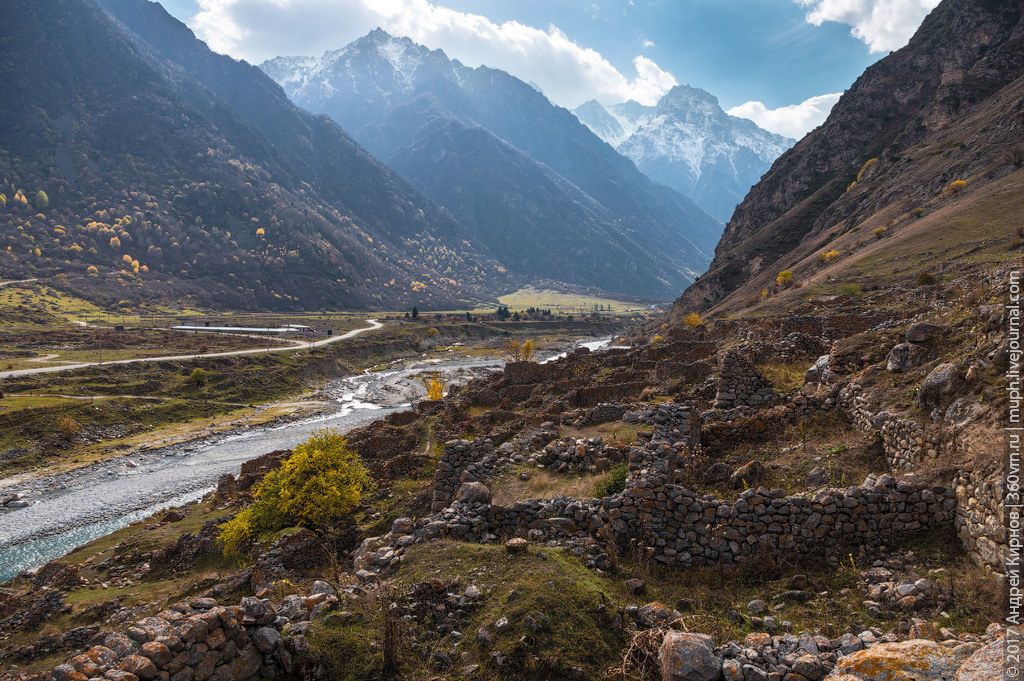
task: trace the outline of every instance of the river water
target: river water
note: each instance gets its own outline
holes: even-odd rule
[[[8,510],[0,508],[0,584],[24,570],[40,566],[80,546],[161,510],[196,500],[215,488],[218,477],[225,473],[237,474],[244,462],[275,450],[290,449],[307,439],[316,428],[331,427],[346,432],[398,411],[409,409],[411,402],[424,396],[420,374],[439,371],[448,382],[461,382],[500,369],[504,362],[497,359],[408,361],[388,370],[368,373],[334,382],[326,390],[336,406],[328,413],[276,426],[239,429],[227,434],[106,460],[75,471],[39,478],[17,485],[16,490],[34,503],[26,508]],[[610,338],[575,343],[595,350],[608,345]]]

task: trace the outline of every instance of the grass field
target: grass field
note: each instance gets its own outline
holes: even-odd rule
[[[523,311],[529,308],[549,309],[556,314],[582,314],[594,311],[596,305],[601,310],[614,312],[645,311],[650,309],[650,305],[637,302],[620,301],[615,299],[581,294],[566,293],[550,289],[537,289],[529,286],[499,298],[500,302],[512,311]],[[481,312],[494,310],[482,307]]]

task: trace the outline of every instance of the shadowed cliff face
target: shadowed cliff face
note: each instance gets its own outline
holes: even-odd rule
[[[711,267],[677,300],[675,316],[681,317],[679,310],[710,310],[760,273],[789,268],[793,252],[842,222],[850,229],[887,205],[920,203],[940,191],[953,179],[997,164],[1014,144],[1013,132],[1019,124],[1019,112],[1014,106],[1004,107],[998,126],[955,142],[945,164],[935,164],[934,173],[908,172],[905,152],[952,136],[966,116],[992,105],[995,94],[1024,74],[1024,28],[1020,3],[989,0],[946,0],[928,16],[908,45],[867,69],[835,106],[826,122],[785,153],[740,204],[717,246]],[[861,180],[875,178],[871,188],[851,186],[864,168]]]

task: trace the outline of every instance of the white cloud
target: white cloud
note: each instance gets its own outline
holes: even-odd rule
[[[887,52],[904,46],[920,25],[925,16],[939,4],[940,0],[795,0],[799,5],[811,8],[806,20],[817,27],[826,21],[834,21],[852,26],[852,35],[866,43],[872,52]]]
[[[749,119],[768,131],[796,139],[800,139],[808,132],[824,122],[835,103],[840,99],[842,93],[822,95],[810,98],[799,104],[786,106],[775,109],[769,109],[760,101],[753,101],[742,104],[727,111],[730,115]]]
[[[595,50],[579,46],[553,24],[546,31],[514,21],[498,24],[483,16],[451,10],[424,0],[227,0],[197,0],[200,10],[190,25],[214,50],[257,63],[272,56],[297,54],[314,55],[341,47],[378,26],[395,35],[406,36],[431,48],[440,48],[469,66],[485,65],[505,70],[523,80],[536,82],[554,102],[570,108],[592,98],[611,103],[632,99],[650,106],[677,83],[673,76],[642,55],[633,60],[636,76],[625,76]]]

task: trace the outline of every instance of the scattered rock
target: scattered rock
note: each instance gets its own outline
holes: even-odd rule
[[[722,673],[722,662],[714,653],[714,641],[705,635],[671,631],[666,634],[659,652],[662,681],[718,681]]]

